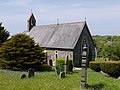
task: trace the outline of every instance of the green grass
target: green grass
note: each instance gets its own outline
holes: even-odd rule
[[[21,73],[15,72],[7,73],[9,72],[0,72],[0,90],[84,90],[80,88],[80,83],[81,73],[80,71],[76,71],[76,72],[66,75],[66,78],[61,79],[54,73],[56,72],[48,72],[36,73],[34,77],[31,78],[21,79],[20,78]],[[120,80],[117,80],[112,78],[106,77],[106,76],[99,73],[97,73],[89,69],[88,68],[87,77],[88,90],[120,90]]]

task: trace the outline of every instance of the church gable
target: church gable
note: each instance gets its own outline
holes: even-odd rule
[[[86,23],[82,31],[81,35],[78,40],[76,45],[73,51],[73,58],[74,66],[79,67],[81,66],[82,55],[83,47],[86,46],[88,51],[86,52],[88,52],[87,57],[88,58],[87,61],[88,59],[87,63],[89,66],[89,62],[95,59],[95,55],[94,48],[95,48],[94,43],[92,39],[92,37],[87,26],[87,25]]]

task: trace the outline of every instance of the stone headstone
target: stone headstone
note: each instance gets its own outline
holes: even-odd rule
[[[82,57],[81,70],[81,87],[84,88],[85,88],[87,84],[86,85],[87,72],[87,47],[83,47]]]
[[[28,76],[29,78],[34,76],[34,69],[30,68],[29,70],[28,68]]]
[[[60,67],[58,66],[56,66],[55,69],[57,75],[60,75]]]
[[[65,72],[61,72],[59,76],[61,78],[65,78]]]
[[[64,71],[66,75],[68,72],[68,58],[69,60],[68,56],[68,54],[65,59],[64,66]]]
[[[20,79],[22,79],[27,78],[26,74],[22,74],[20,77]]]

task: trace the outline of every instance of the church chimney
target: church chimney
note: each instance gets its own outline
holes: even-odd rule
[[[36,20],[33,14],[34,13],[31,13],[30,17],[29,17],[27,22],[28,24],[28,31],[30,31],[35,25],[36,27]]]

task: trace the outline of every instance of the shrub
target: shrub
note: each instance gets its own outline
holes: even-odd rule
[[[106,73],[113,77],[118,78],[120,75],[120,60],[119,62],[117,61],[111,61],[109,62],[102,62],[100,65],[101,70]]]
[[[40,71],[52,71],[52,67],[47,64],[42,64],[40,67]]]
[[[93,70],[97,72],[100,72],[101,70],[100,66],[100,62],[97,62],[94,61],[90,62],[90,63],[89,67]]]
[[[113,77],[118,78],[120,75],[120,61],[106,61],[100,62],[92,61],[94,62],[90,62],[90,68],[95,71],[97,72],[102,71]]]
[[[39,47],[35,42],[33,39],[34,38],[31,38],[28,36],[24,34],[19,34],[12,36],[8,41],[4,42],[0,48],[0,63],[2,66],[2,68],[14,70],[28,70],[30,68],[35,68],[36,66],[42,64],[40,63],[43,59],[44,61],[45,55],[43,51],[43,48]]]
[[[64,71],[64,63],[65,59],[63,58],[58,58],[56,61],[56,66],[59,66],[61,71]],[[67,63],[68,67],[68,71],[70,71],[71,72],[73,68],[72,64],[72,60],[70,58],[68,61],[68,65]]]
[[[52,71],[55,71],[55,67],[53,65],[52,67]]]

